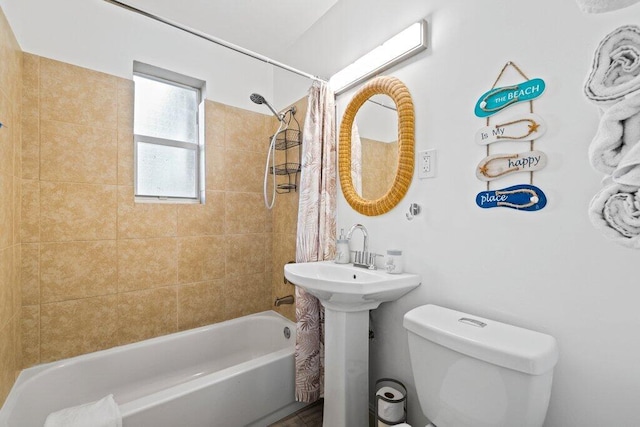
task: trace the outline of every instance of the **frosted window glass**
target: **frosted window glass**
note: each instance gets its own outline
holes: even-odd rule
[[[197,198],[196,181],[196,150],[148,143],[137,141],[137,194],[142,196],[149,195],[163,197],[178,197]]]
[[[197,125],[196,120],[198,109],[198,94],[196,90],[185,88],[134,75],[135,89],[134,132],[136,134],[192,143],[197,143]]]

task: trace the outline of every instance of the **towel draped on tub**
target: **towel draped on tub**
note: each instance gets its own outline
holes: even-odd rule
[[[108,395],[102,399],[97,401],[73,407],[63,409],[49,414],[45,422],[44,427],[122,427],[122,418],[119,408],[112,395]]]

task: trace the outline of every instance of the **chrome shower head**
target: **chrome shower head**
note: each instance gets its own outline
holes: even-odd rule
[[[256,93],[252,93],[250,96],[251,101],[259,105],[264,103],[281,122],[283,119],[282,115],[276,112],[276,111],[266,100],[263,96]]]

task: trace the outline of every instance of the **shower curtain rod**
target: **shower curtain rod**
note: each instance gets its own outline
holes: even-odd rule
[[[212,36],[194,29],[189,28],[170,20],[153,14],[117,0],[103,0],[106,2],[165,24],[218,45],[266,63],[301,76],[317,81],[327,83],[327,81],[311,74],[310,74],[249,50]]]

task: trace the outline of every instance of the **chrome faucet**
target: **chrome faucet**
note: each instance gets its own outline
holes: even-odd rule
[[[363,247],[362,251],[355,251],[355,255],[353,264],[354,266],[366,268],[374,270],[376,267],[375,262],[376,254],[369,253],[368,248],[368,234],[367,230],[365,226],[361,224],[354,224],[351,228],[347,234],[347,239],[350,243],[352,236],[353,232],[357,229],[361,230],[363,234]]]

